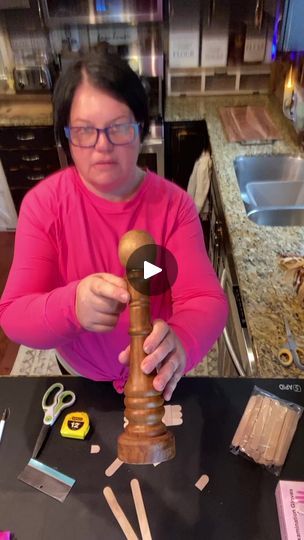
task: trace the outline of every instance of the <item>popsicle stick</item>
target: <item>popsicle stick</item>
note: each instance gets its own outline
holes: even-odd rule
[[[249,442],[249,446],[253,454],[259,453],[261,449],[260,446],[260,441],[265,425],[267,419],[270,413],[271,405],[271,399],[265,395],[262,400],[261,407],[258,414],[257,419],[251,433]]]
[[[247,453],[248,442],[254,426],[257,420],[258,414],[259,414],[262,403],[262,399],[263,399],[261,395],[257,395],[255,400],[255,404],[252,410],[245,428],[242,439],[240,441],[240,445],[239,445],[241,450]]]
[[[241,450],[247,453],[249,446],[249,441],[252,434],[260,412],[263,400],[263,396],[257,394],[254,408],[253,408],[249,418],[243,438],[243,439],[240,446]]]
[[[196,481],[195,486],[196,487],[201,491],[204,489],[209,482],[209,478],[208,475],[204,474]]]
[[[108,486],[103,489],[103,493],[108,504],[112,512],[120,526],[127,540],[139,540],[126,516],[118,502],[111,488]]]
[[[130,483],[135,507],[139,524],[142,537],[142,540],[152,540],[152,538],[148,521],[145,508],[139,483],[137,479],[132,479]]]
[[[90,453],[92,454],[96,454],[100,452],[100,445],[94,444],[92,444],[90,449]]]
[[[263,453],[263,457],[265,461],[265,464],[273,464],[273,462],[280,434],[282,430],[284,419],[287,413],[287,407],[283,406],[276,400],[272,400],[272,417],[269,422],[269,436],[265,446],[265,450]]]
[[[124,462],[119,459],[120,458],[116,458],[112,464],[105,470],[105,474],[107,477],[111,477],[119,468],[123,463]]]
[[[282,466],[284,463],[291,443],[298,424],[299,416],[297,412],[289,408],[288,407],[284,420],[283,426],[280,434],[275,453],[273,462],[275,466]]]
[[[248,402],[245,410],[234,435],[232,442],[232,446],[236,447],[240,446],[240,444],[243,439],[247,424],[253,409],[255,407],[256,401],[256,396],[251,396]]]
[[[264,424],[261,432],[259,441],[259,445],[254,458],[257,463],[261,464],[265,464],[264,454],[269,443],[269,431],[271,425],[274,420],[274,416],[275,412],[273,409],[273,403],[271,398],[267,410],[267,414],[265,410]]]
[[[165,413],[162,419],[162,422],[167,426],[171,426],[180,425],[183,423],[182,410],[180,405],[164,405]]]

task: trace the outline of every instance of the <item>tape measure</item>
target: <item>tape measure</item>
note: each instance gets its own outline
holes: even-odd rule
[[[62,424],[60,432],[63,437],[73,438],[80,439],[84,439],[90,429],[89,418],[88,414],[84,412],[73,412],[66,415]]]

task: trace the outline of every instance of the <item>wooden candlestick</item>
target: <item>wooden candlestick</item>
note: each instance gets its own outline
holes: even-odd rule
[[[130,297],[130,324],[129,333],[131,337],[130,350],[130,368],[128,380],[125,386],[125,415],[128,421],[128,425],[118,439],[118,458],[128,464],[147,464],[156,463],[168,460],[175,456],[175,440],[173,434],[167,430],[162,420],[164,413],[164,400],[162,394],[154,389],[153,380],[156,374],[156,369],[149,375],[144,374],[141,369],[141,364],[146,355],[143,350],[143,345],[146,338],[152,331],[150,312],[149,289],[149,280],[144,278],[144,261],[142,260],[135,264],[137,268],[127,268],[127,284]],[[126,266],[129,258],[135,250],[146,245],[151,253],[150,247],[155,244],[153,238],[144,231],[133,230],[126,233],[121,239],[119,246],[119,255],[121,263]],[[152,262],[150,256],[148,262]],[[140,283],[140,291],[137,289]]]

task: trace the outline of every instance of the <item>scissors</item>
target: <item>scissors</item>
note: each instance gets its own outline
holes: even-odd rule
[[[292,333],[287,320],[284,315],[284,321],[287,338],[287,341],[279,351],[278,358],[281,364],[285,367],[289,366],[294,362],[297,367],[304,372],[304,350],[297,346],[293,333]]]
[[[32,458],[36,458],[39,453],[52,425],[53,425],[63,409],[72,405],[76,399],[75,393],[69,390],[64,390],[64,387],[62,383],[57,382],[50,386],[45,393],[42,399],[42,408],[44,412],[43,424],[40,432],[38,436],[32,456]],[[53,396],[51,402],[51,394]]]

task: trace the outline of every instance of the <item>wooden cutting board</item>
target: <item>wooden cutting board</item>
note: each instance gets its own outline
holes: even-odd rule
[[[273,141],[281,138],[280,133],[265,107],[257,106],[242,106],[240,107],[220,107],[219,112],[220,116],[228,141],[231,142],[251,143],[263,141]]]

